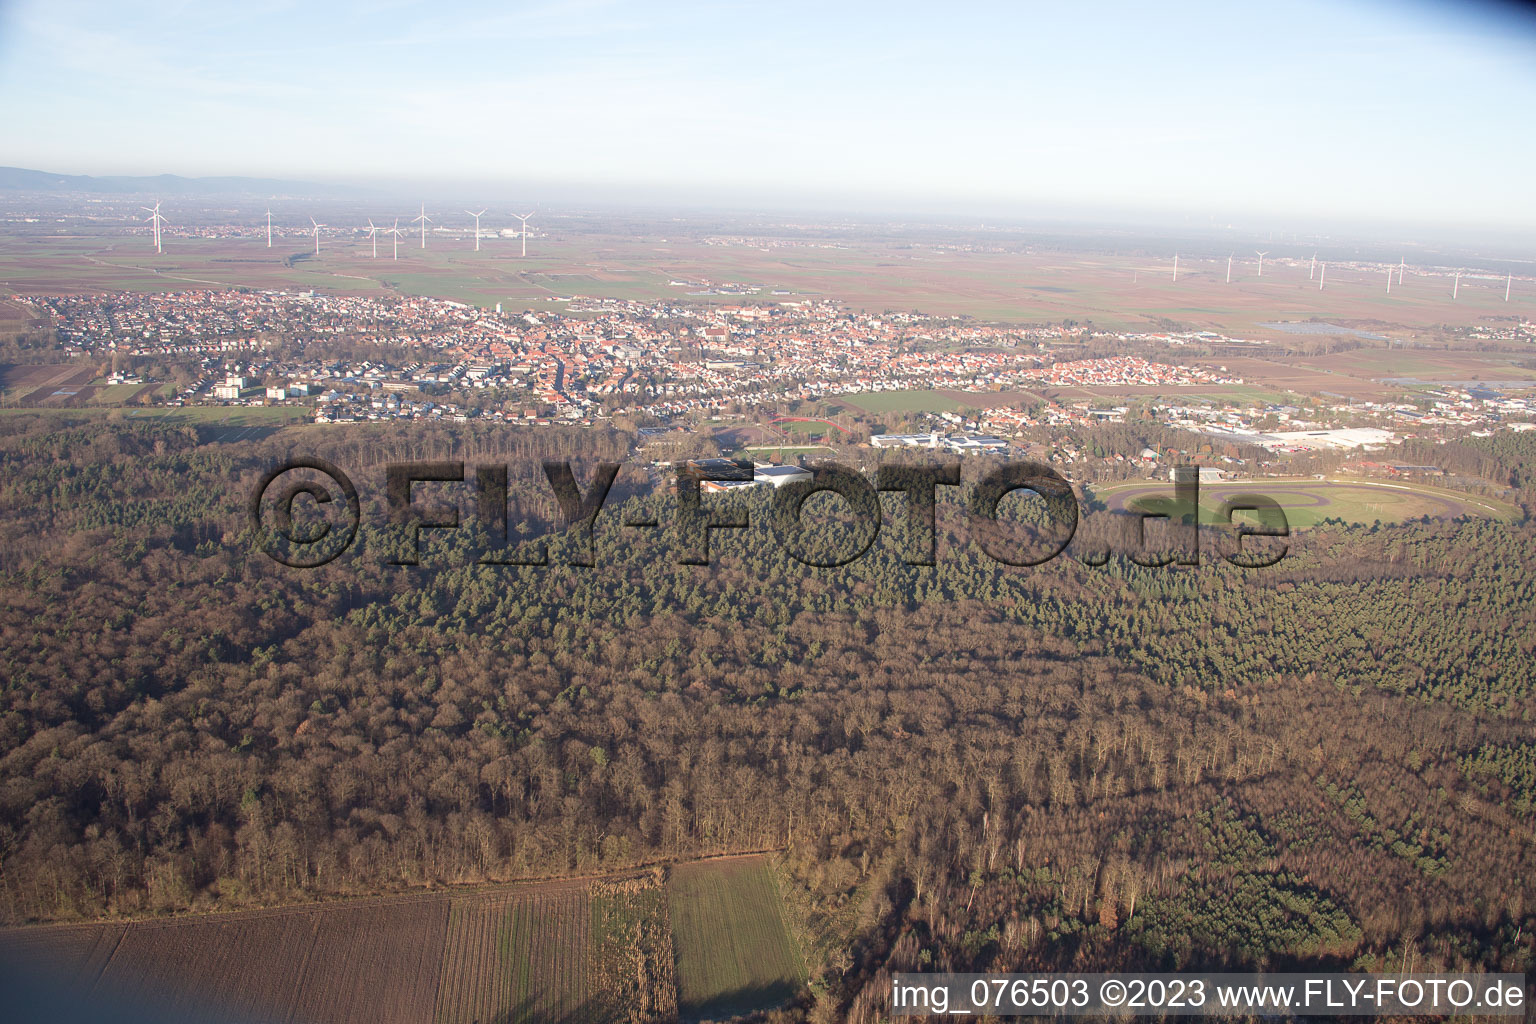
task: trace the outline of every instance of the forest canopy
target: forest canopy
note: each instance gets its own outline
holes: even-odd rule
[[[316,570],[291,570],[254,550],[245,501],[263,471],[300,451],[349,467],[363,492],[381,496],[386,462],[441,459],[508,465],[511,518],[547,530],[557,514],[540,460],[573,459],[582,478],[596,462],[627,460],[630,438],[600,431],[291,430],[241,445],[204,443],[194,428],[17,417],[0,419],[0,659],[0,914],[10,923],[235,907],[419,886],[625,868],[707,853],[775,850],[796,886],[790,901],[818,957],[817,1004],[857,1018],[897,970],[1397,963],[1411,947],[1422,964],[1524,971],[1531,960],[1536,844],[1531,741],[1536,702],[1536,529],[1530,522],[1420,521],[1387,527],[1327,525],[1294,536],[1281,564],[1259,572],[1222,564],[1144,568],[1117,554],[1100,567],[1069,557],[1027,569],[996,563],[972,544],[958,497],[940,502],[937,565],[903,560],[899,504],[865,557],[832,570],[792,560],[765,530],[716,531],[710,566],[679,565],[664,532],[623,528],[625,516],[666,515],[670,496],[639,470],[625,469],[595,527],[597,566],[568,566],[554,534],[550,566],[486,565],[454,554],[455,533],[426,531],[419,567],[354,552]],[[1506,480],[1528,480],[1525,455],[1487,448]]]

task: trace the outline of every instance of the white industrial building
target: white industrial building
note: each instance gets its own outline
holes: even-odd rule
[[[1295,447],[1348,449],[1393,443],[1398,439],[1393,432],[1378,428],[1344,428],[1340,429],[1271,432],[1266,435],[1274,443],[1282,446]]]
[[[700,482],[700,490],[708,492],[720,492],[766,486],[776,489],[792,482],[813,479],[812,472],[801,468],[790,466],[777,466],[766,464],[754,464],[753,480],[705,480]]]
[[[874,448],[903,447],[915,447],[964,453],[989,451],[1002,452],[1008,448],[1008,442],[994,436],[958,433],[943,435],[937,432],[921,434],[889,434],[873,435],[869,441]]]
[[[776,489],[789,483],[801,480],[810,481],[813,475],[807,470],[797,467],[789,466],[755,465],[753,484],[766,484]]]
[[[1229,471],[1215,467],[1199,466],[1198,471],[1198,481],[1203,484],[1208,483],[1218,483],[1232,478],[1233,474]],[[1171,481],[1177,482],[1177,475],[1182,467],[1174,467],[1169,470],[1168,476]]]

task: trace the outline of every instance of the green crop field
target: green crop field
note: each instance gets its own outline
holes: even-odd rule
[[[110,405],[120,405],[132,398],[146,387],[142,384],[111,384],[103,387],[92,399],[92,404],[105,406]]]
[[[676,948],[678,1005],[684,1017],[729,1016],[780,1003],[792,996],[806,978],[802,960],[784,926],[779,892],[765,861],[757,857],[679,865],[672,873],[669,890],[669,906]]]
[[[1285,511],[1288,523],[1292,529],[1306,529],[1331,518],[1354,523],[1395,523],[1424,516],[1446,518],[1468,515],[1505,520],[1517,517],[1517,511],[1509,505],[1489,499],[1419,484],[1362,482],[1256,480],[1202,485],[1200,489],[1200,522],[1214,524],[1223,501],[1241,494],[1260,494],[1274,499]],[[1104,501],[1111,510],[1166,513],[1173,503],[1172,482],[1138,483],[1090,489],[1095,497]]]
[[[955,411],[963,408],[962,403],[951,396],[934,390],[904,390],[860,393],[841,396],[838,401],[871,412],[879,413],[892,412],[936,412]]]
[[[309,421],[309,410],[288,406],[259,406],[237,407],[211,406],[187,406],[182,407],[131,409],[123,414],[131,418],[156,417],[171,423],[241,426],[274,426]]]

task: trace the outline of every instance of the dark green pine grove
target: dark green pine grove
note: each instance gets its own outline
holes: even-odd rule
[[[194,429],[11,416],[0,421],[0,668],[0,913],[9,923],[226,908],[434,884],[588,872],[727,851],[775,850],[813,971],[812,991],[792,1014],[869,1020],[894,971],[1301,965],[1527,970],[1536,926],[1536,525],[1473,521],[1325,527],[1292,537],[1289,557],[1270,569],[1140,567],[1117,555],[1096,569],[1069,555],[1030,569],[994,563],[970,536],[959,495],[941,501],[938,566],[902,561],[902,509],[891,498],[882,536],[861,560],[818,570],[789,559],[769,528],[766,499],[749,499],[753,529],[712,533],[712,566],[677,565],[671,494],[626,468],[595,528],[595,567],[563,565],[577,540],[550,534],[548,567],[479,566],[472,485],[418,485],[424,502],[462,494],[463,528],[424,534],[420,567],[389,566],[382,464],[431,458],[510,466],[513,542],[543,536],[555,507],[538,460],[624,461],[628,437],[595,431],[295,430],[243,445],[202,444]],[[321,569],[288,569],[254,550],[244,504],[262,471],[289,454],[321,455],[352,473],[365,505],[361,543]],[[1533,446],[1502,438],[1478,451],[1502,485],[1530,480]],[[620,526],[643,510],[661,517],[659,530]],[[1076,546],[1112,531],[1085,523]]]

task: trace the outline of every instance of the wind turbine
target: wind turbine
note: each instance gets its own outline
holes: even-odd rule
[[[398,253],[399,241],[402,235],[398,227],[399,221],[396,217],[392,230],[393,238],[393,260],[398,261]]]
[[[480,248],[479,218],[487,211],[483,209],[477,213],[466,210],[465,212],[475,218],[475,251],[478,252]]]
[[[425,228],[427,224],[431,219],[426,216],[423,203],[421,208],[421,212],[418,218],[412,219],[411,223],[420,222],[420,248],[425,249]]]
[[[372,258],[377,258],[377,229],[372,223],[370,218],[368,221],[369,229],[368,236],[372,241]]]
[[[528,214],[524,215],[513,214],[514,217],[522,222],[521,235],[522,242],[521,249],[521,256],[526,257],[526,245],[528,234],[528,221],[533,215],[533,211]]]
[[[1326,279],[1326,263],[1323,263],[1321,267],[1321,273],[1319,279],[1319,291],[1324,290]]]
[[[1398,276],[1398,285],[1401,287],[1403,283],[1403,275],[1405,267],[1405,257],[1400,257],[1400,264]]]
[[[1263,260],[1268,253],[1268,251],[1260,252],[1255,251],[1259,259],[1258,266],[1258,278],[1262,278]]]
[[[1317,264],[1317,257],[1315,251],[1311,261],[1311,269],[1309,273],[1309,280],[1314,280],[1316,276]]]
[[[160,213],[160,203],[158,199],[154,207],[140,207],[145,211],[150,212],[151,216],[145,220],[152,223],[154,243],[158,254],[162,251],[162,240],[161,229],[164,219]]]
[[[1173,283],[1177,283],[1178,267],[1178,254],[1175,254],[1173,265]]]
[[[1461,274],[1460,270],[1455,273],[1455,278],[1453,288],[1453,301],[1456,300],[1459,294],[1459,281]]]
[[[1226,276],[1226,283],[1230,284],[1233,256],[1229,254]]]
[[[1506,287],[1506,292],[1504,301],[1507,303],[1510,298],[1510,290],[1512,282],[1512,273],[1507,274]]]
[[[1392,269],[1389,267],[1387,271],[1386,284],[1386,294],[1390,295],[1392,288],[1392,277],[1393,279]]]
[[[313,227],[315,247],[315,253],[318,257],[320,253],[319,229],[322,225],[311,216],[311,219]]]
[[[266,213],[267,221],[267,247],[272,248],[272,213],[271,215],[270,207]]]

